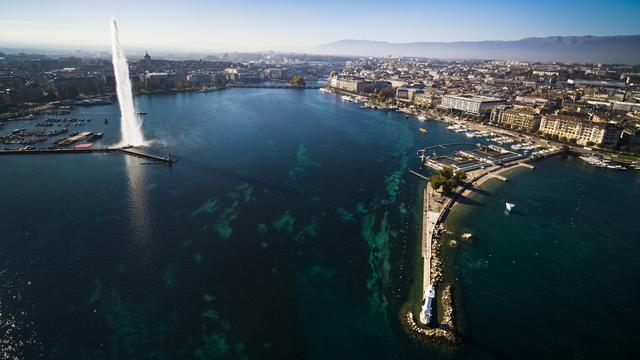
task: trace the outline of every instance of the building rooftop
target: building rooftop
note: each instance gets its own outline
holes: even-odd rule
[[[503,99],[492,97],[479,95],[467,94],[464,94],[460,95],[445,95],[446,97],[477,102],[489,102],[504,101]]]

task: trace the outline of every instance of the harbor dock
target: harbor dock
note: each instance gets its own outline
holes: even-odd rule
[[[500,175],[493,173],[488,173],[488,175],[494,178],[504,182],[507,182],[508,180],[507,178],[501,175]]]
[[[101,153],[121,153],[130,156],[134,156],[147,159],[159,163],[172,164],[178,160],[168,155],[165,157],[142,152],[133,148],[107,147],[105,148],[63,148],[43,149],[21,150],[0,150],[0,156],[17,155],[47,155],[58,154]]]

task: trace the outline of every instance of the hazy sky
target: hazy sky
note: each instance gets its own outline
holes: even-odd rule
[[[109,49],[109,19],[114,15],[118,21],[123,45],[128,49],[213,51],[218,50],[301,50],[320,44],[343,39],[363,39],[396,42],[481,40],[510,40],[534,36],[565,35],[621,35],[640,34],[640,0],[604,0],[471,1],[437,0],[408,1],[400,0],[372,1],[327,0],[321,1],[288,0],[274,1],[237,0],[223,1],[144,1],[123,0],[95,1],[80,0],[58,1],[0,0],[0,45],[61,45],[79,48],[91,47]]]

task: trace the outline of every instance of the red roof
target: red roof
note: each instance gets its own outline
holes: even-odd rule
[[[80,149],[87,149],[93,146],[93,143],[81,143],[83,144],[79,144],[75,145],[75,148]]]

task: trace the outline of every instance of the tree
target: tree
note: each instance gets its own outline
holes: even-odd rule
[[[445,194],[449,194],[451,190],[459,186],[466,177],[466,173],[462,171],[454,171],[452,167],[445,166],[436,174],[431,177],[429,181],[432,187],[436,190],[442,188]]]
[[[591,141],[588,141],[587,143],[587,147],[588,146],[590,147],[595,145],[595,142]]]
[[[386,100],[390,98],[394,98],[395,96],[395,92],[390,88],[386,87],[384,88],[380,88],[377,93],[377,96],[381,98],[382,100]]]
[[[299,87],[304,87],[306,84],[305,78],[300,75],[294,75],[292,79],[287,82],[290,84]]]

